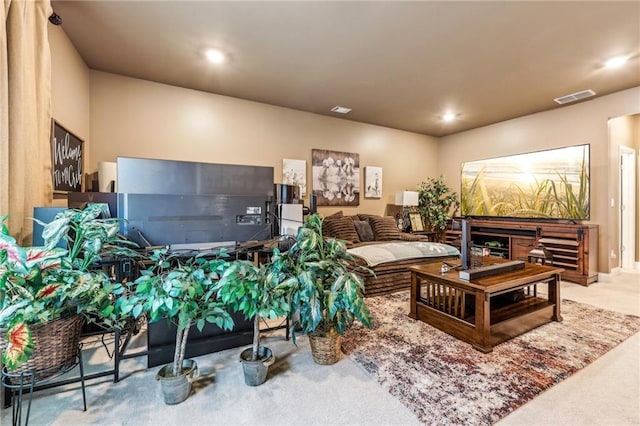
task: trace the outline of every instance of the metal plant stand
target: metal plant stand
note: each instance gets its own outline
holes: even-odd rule
[[[87,410],[85,387],[84,369],[82,359],[81,345],[80,344],[74,362],[43,369],[35,370],[31,370],[15,373],[10,373],[5,366],[1,372],[1,382],[6,391],[10,396],[12,400],[12,426],[20,426],[22,422],[23,397],[25,392],[28,392],[28,401],[24,426],[28,425],[32,398],[32,393],[36,390],[40,390],[50,388],[62,384],[58,382],[50,382],[55,378],[66,373],[79,366],[81,386],[83,399],[83,411]],[[76,380],[71,380],[67,382],[72,382]]]

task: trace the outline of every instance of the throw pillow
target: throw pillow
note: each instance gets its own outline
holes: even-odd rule
[[[375,236],[372,228],[368,221],[354,220],[353,222],[357,233],[361,242],[375,241]]]
[[[334,219],[327,222],[327,228],[329,235],[335,238],[356,243],[361,242],[355,228],[353,220],[349,217],[342,217],[340,218]]]
[[[393,217],[389,216],[385,216],[383,217],[370,217],[369,222],[373,230],[377,241],[388,240],[400,240],[402,236],[401,232],[397,227],[396,221]]]

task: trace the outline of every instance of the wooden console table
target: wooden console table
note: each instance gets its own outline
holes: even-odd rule
[[[457,270],[441,274],[441,262],[410,267],[411,275],[411,284],[410,317],[427,323],[451,335],[471,344],[475,349],[485,353],[491,352],[494,346],[525,332],[551,321],[562,321],[560,310],[560,274],[562,270],[557,267],[526,263],[525,269],[513,271],[466,281],[460,279]],[[548,297],[540,297],[537,286],[542,284],[546,284],[548,288]],[[501,261],[488,256],[484,261],[493,263]]]

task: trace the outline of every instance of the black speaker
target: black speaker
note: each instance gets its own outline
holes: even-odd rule
[[[461,256],[461,265],[463,270],[466,270],[470,268],[469,252],[471,248],[471,228],[469,223],[465,218],[461,222],[461,242],[460,246]]]
[[[310,193],[309,198],[309,214],[315,214],[317,211],[317,198],[315,194],[314,193]]]

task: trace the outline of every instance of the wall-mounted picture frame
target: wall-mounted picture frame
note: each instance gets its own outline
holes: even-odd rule
[[[51,136],[52,168],[53,189],[55,193],[81,192],[83,180],[83,164],[84,158],[83,141],[73,133],[69,131],[54,119],[52,119]]]
[[[313,192],[316,197],[318,206],[358,206],[360,197],[359,182],[359,154],[353,153],[314,149],[312,151],[312,172],[313,180],[312,182]]]
[[[383,171],[382,167],[371,166],[367,166],[365,169],[365,178],[364,182],[365,188],[364,194],[365,198],[369,198],[378,199],[382,198],[382,181],[383,183],[382,175]]]
[[[283,158],[282,178],[283,184],[298,186],[300,189],[300,196],[303,197],[307,194],[306,173],[306,160],[290,159]]]
[[[414,232],[423,232],[424,230],[424,226],[422,220],[422,218],[420,214],[415,212],[411,212],[410,214],[409,212],[409,216],[411,227],[411,231]]]

